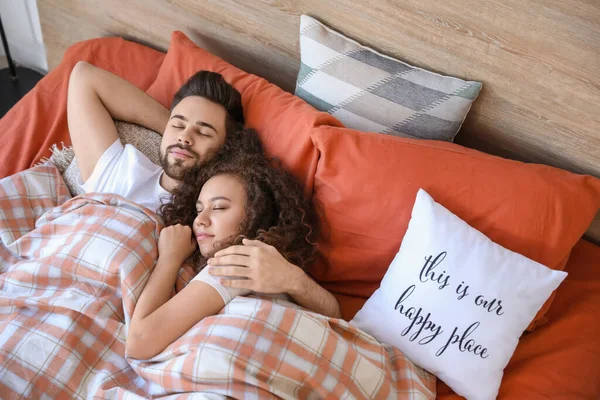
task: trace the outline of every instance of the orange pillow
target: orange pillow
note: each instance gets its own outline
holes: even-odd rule
[[[333,127],[319,127],[310,133],[321,155],[317,168],[314,189],[314,199],[322,215],[324,237],[319,246],[319,262],[312,267],[310,274],[329,290],[345,295],[367,298],[377,289],[406,232],[417,192],[421,187],[453,213],[500,245],[554,269],[563,270],[571,250],[589,226],[600,205],[600,180],[541,165],[526,164],[493,156],[450,143],[400,138]],[[533,321],[539,321],[550,306],[551,296]],[[350,311],[357,311],[355,303]]]
[[[67,49],[60,64],[47,75],[0,120],[0,132],[2,132],[2,146],[0,146],[0,178],[14,174],[35,165],[42,157],[49,157],[52,143],[70,145],[70,138],[68,130],[66,113],[67,103],[67,90],[70,73],[76,63],[82,60],[107,70],[131,82],[142,90],[146,90],[155,79],[165,55],[148,47],[116,37],[86,40],[75,44]]]
[[[257,130],[267,152],[281,160],[305,185],[308,194],[312,193],[312,187],[318,154],[311,141],[309,132],[311,128],[321,125],[342,126],[339,122],[329,114],[318,111],[299,98],[260,77],[244,72],[194,44],[183,32],[175,31],[172,35],[170,46],[157,78],[147,92],[166,107],[170,108],[174,94],[187,79],[199,70],[207,70],[219,73],[241,93],[246,125]]]

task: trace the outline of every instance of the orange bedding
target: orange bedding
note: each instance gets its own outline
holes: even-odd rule
[[[550,322],[531,333],[524,334],[515,354],[505,371],[505,375],[498,398],[523,399],[543,399],[550,398],[573,399],[600,399],[600,322],[597,314],[600,309],[600,247],[580,239],[573,250],[565,271],[570,274],[558,290],[554,302],[547,315]],[[85,60],[116,73],[145,90],[154,82],[165,54],[122,39],[111,38],[82,42],[70,48],[62,64],[39,82],[37,86],[0,120],[0,133],[2,140],[0,151],[0,178],[10,175],[30,167],[43,157],[49,155],[48,148],[54,143],[69,142],[66,120],[66,91],[69,74],[76,61]],[[363,304],[365,300],[338,295],[345,319],[350,319]],[[438,398],[445,400],[458,398],[443,383],[438,382]]]

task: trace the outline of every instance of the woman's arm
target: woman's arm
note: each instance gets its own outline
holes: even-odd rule
[[[243,246],[232,246],[216,253],[214,258],[208,260],[209,268],[208,272],[215,277],[221,277],[220,282],[223,286],[237,288],[249,289],[255,292],[271,294],[287,293],[300,305],[310,310],[330,317],[341,318],[339,304],[333,295],[315,282],[298,267],[288,262],[274,247],[256,240],[243,239]],[[245,279],[227,279],[244,277]]]
[[[171,293],[179,270],[183,262],[195,249],[196,244],[191,237],[191,229],[181,224],[162,229],[159,241],[159,257],[156,265],[135,307],[129,328],[126,343],[126,353],[130,358],[143,359],[151,358],[162,351],[205,317],[216,314],[224,305],[222,298],[216,290],[204,282],[194,281],[171,299]]]
[[[126,342],[126,356],[137,359],[148,359],[158,354],[180,337],[197,323],[206,317],[217,314],[224,306],[223,300],[216,290],[206,283],[199,281],[193,281],[167,302],[177,275],[169,270],[170,266],[160,265],[160,259],[158,264],[142,294],[134,312],[129,329]]]

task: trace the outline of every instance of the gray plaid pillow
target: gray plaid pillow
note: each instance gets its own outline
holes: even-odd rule
[[[115,121],[116,128],[120,139],[123,144],[131,144],[150,159],[155,164],[160,165],[160,151],[161,135],[151,130],[135,124],[119,121]],[[72,195],[76,196],[84,193],[83,189],[77,184],[77,179],[80,174],[79,168],[77,164],[72,147],[64,147],[60,150],[55,144],[52,149],[52,155],[49,160],[56,165],[57,169],[61,172],[64,180]]]
[[[381,54],[350,39],[330,29],[313,18],[302,14],[300,29],[301,67],[298,76],[295,94],[319,110],[328,112],[349,128],[406,137],[452,141],[459,130],[472,104],[482,88],[481,82],[465,81],[454,77],[444,76],[415,67]]]

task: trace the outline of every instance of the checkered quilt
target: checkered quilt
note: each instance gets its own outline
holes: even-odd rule
[[[124,355],[127,326],[136,303],[157,259],[157,240],[162,224],[155,214],[117,196],[96,194],[71,198],[57,169],[48,163],[0,180],[0,398],[71,399],[98,398],[278,398],[291,399],[328,398],[419,399],[434,398],[435,378],[414,365],[398,350],[381,344],[344,321],[321,316],[284,301],[257,297],[238,297],[217,315],[201,321],[159,355],[144,361],[128,359]],[[173,292],[182,289],[192,277],[190,268],[182,268]]]

